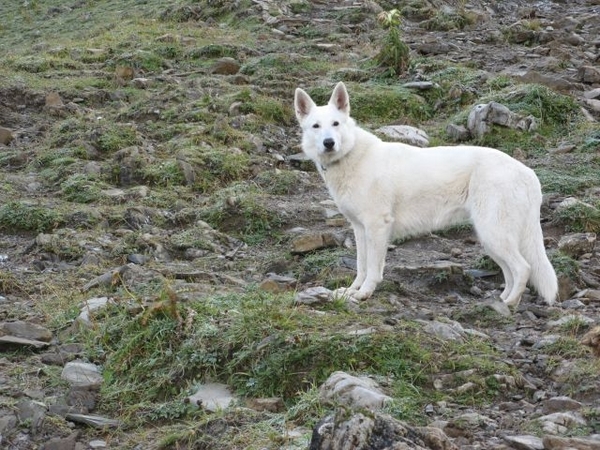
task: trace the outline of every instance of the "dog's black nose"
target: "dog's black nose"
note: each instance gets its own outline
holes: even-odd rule
[[[326,138],[325,140],[324,138],[323,144],[327,152],[333,150],[335,143],[334,139],[330,138]]]

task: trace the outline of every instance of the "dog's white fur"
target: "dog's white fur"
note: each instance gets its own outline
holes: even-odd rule
[[[541,186],[533,171],[513,158],[495,149],[473,146],[452,146],[420,148],[401,143],[388,143],[359,127],[350,116],[349,97],[345,86],[341,81],[335,88],[327,105],[317,106],[304,90],[296,88],[294,104],[296,115],[302,129],[302,149],[313,160],[340,210],[350,222],[354,230],[357,252],[357,277],[344,293],[358,299],[369,298],[382,278],[387,247],[391,238],[420,234],[467,221],[472,223],[487,254],[501,267],[505,280],[505,288],[500,297],[508,306],[518,305],[528,280],[548,304],[554,303],[558,291],[556,274],[546,255],[540,223]]]

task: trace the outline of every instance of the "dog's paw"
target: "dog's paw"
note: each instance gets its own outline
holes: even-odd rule
[[[355,297],[359,291],[358,290],[351,287],[346,287],[348,288],[339,288],[333,291],[333,295],[332,293],[333,298],[343,299],[350,300],[359,300]]]
[[[372,295],[373,291],[367,291],[358,289],[358,290],[351,287],[346,288],[340,288],[336,289],[333,293],[333,298],[342,298],[355,301],[359,301],[368,299]]]

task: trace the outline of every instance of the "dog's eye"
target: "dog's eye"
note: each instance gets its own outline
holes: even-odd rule
[[[338,126],[339,124],[339,122],[338,121],[334,121],[333,124],[333,126]]]
[[[311,127],[316,128],[320,128],[320,125],[317,123],[316,123]]]

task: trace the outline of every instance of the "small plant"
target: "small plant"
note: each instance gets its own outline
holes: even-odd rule
[[[377,63],[387,71],[389,76],[399,76],[406,72],[409,66],[410,61],[409,48],[406,43],[402,40],[400,31],[401,19],[401,12],[395,8],[389,11],[384,11],[378,15],[378,19],[384,28],[388,30],[383,40],[382,46],[379,52],[376,56]]]

